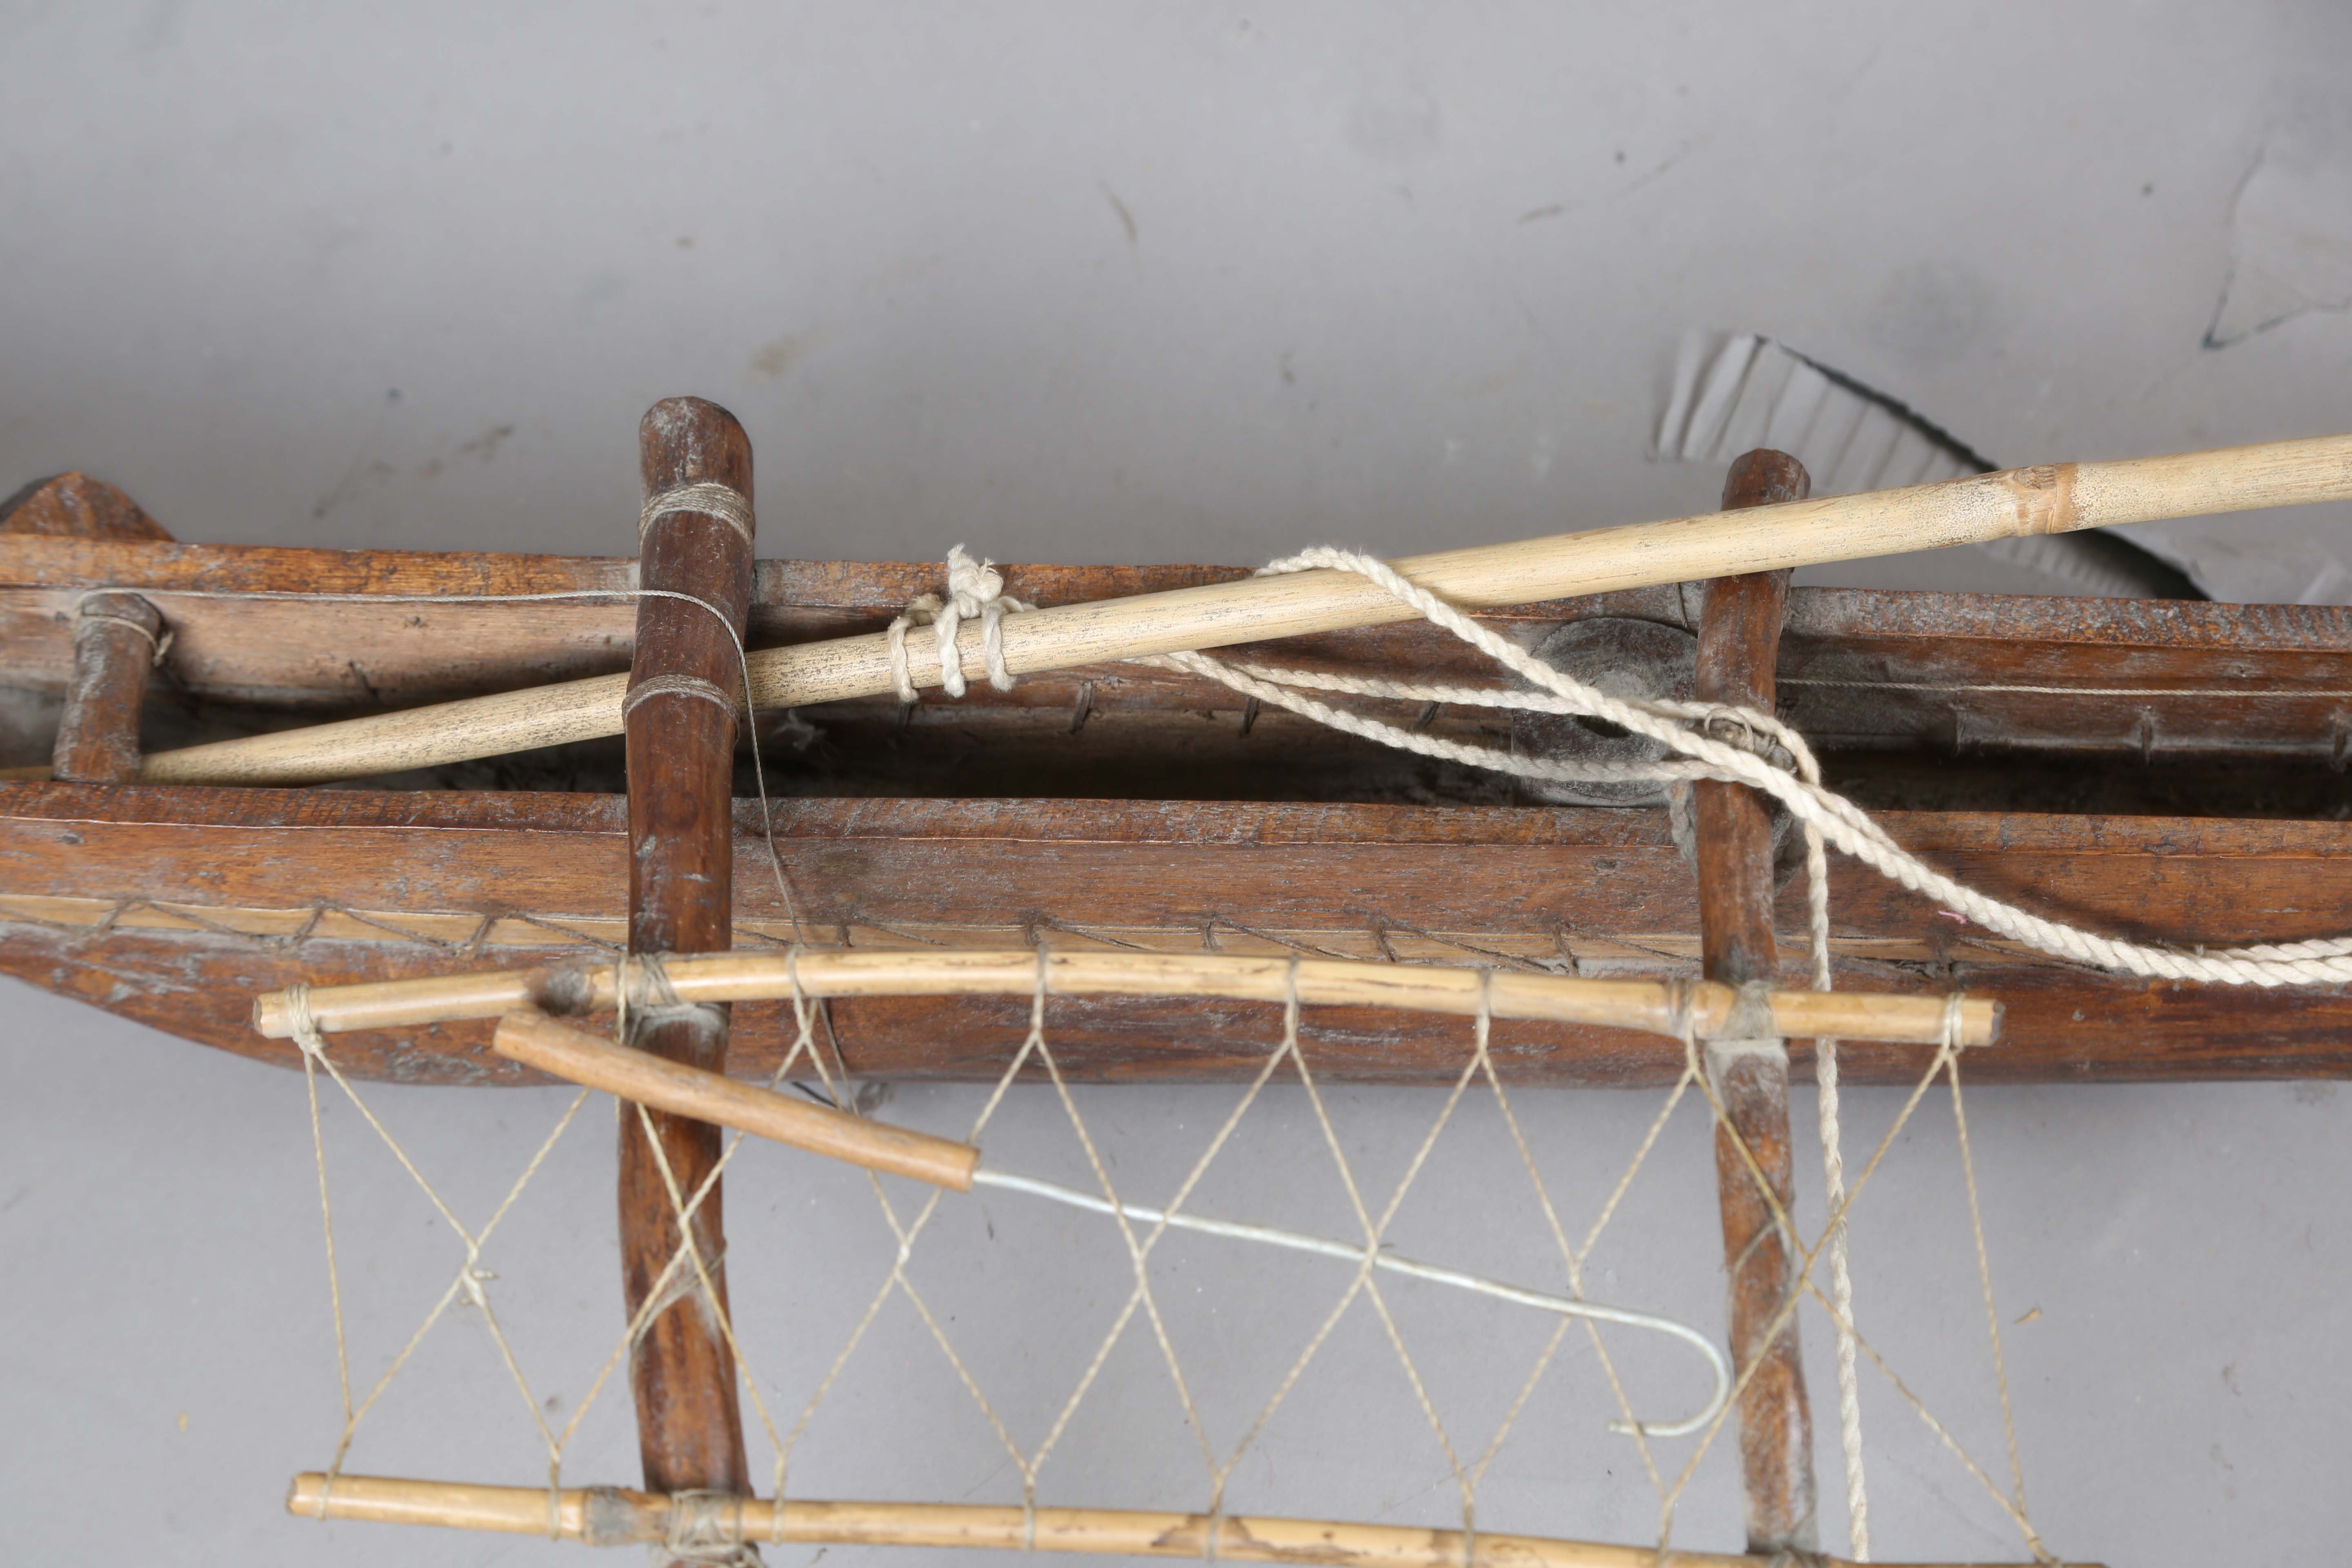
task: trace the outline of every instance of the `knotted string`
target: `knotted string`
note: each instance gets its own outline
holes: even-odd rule
[[[988,560],[974,561],[961,543],[951,548],[946,561],[948,578],[946,595],[920,595],[890,624],[887,633],[892,679],[901,704],[911,705],[920,700],[908,666],[905,637],[912,626],[934,626],[943,689],[950,697],[962,698],[969,690],[955,637],[961,621],[976,618],[982,624],[982,659],[991,687],[1009,692],[1015,683],[1003,659],[1002,625],[1004,615],[1030,611],[1036,606],[1003,594],[1003,578]]]
[[[749,500],[732,488],[711,480],[677,486],[658,493],[646,501],[637,526],[641,542],[653,522],[664,516],[679,512],[689,512],[713,517],[733,528],[749,546],[753,543],[753,512]]]

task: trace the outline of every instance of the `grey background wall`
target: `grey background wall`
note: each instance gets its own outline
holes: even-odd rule
[[[653,397],[690,389],[732,406],[758,445],[763,547],[808,556],[936,558],[958,540],[1007,559],[1253,561],[1309,541],[1415,549],[1704,510],[1720,476],[1647,456],[1684,328],[1762,331],[1910,402],[2004,463],[2110,456],[2352,427],[2352,124],[2336,81],[2352,20],[2326,4],[2131,5],[2063,7],[729,7],[11,5],[0,10],[1,482],[79,467],[124,486],[184,540],[621,552],[635,513],[634,420]],[[13,1560],[553,1562],[545,1542],[434,1540],[280,1519],[283,1479],[330,1453],[337,1419],[301,1084],[13,988],[0,1133],[0,1538]],[[2332,1556],[2343,1439],[2347,1097],[2289,1086],[1984,1091],[1971,1100],[2032,1510],[2053,1551],[2132,1564]],[[1945,1112],[1908,1138],[1857,1236],[1864,1321],[1984,1459],[2000,1455]],[[992,1202],[941,1234],[936,1288],[962,1292],[1009,1418],[1039,1430],[1071,1373],[1069,1343],[1124,1293],[1099,1227]],[[1245,1474],[1249,1506],[1445,1521],[1451,1482],[1365,1318]],[[778,1389],[804,1388],[883,1264],[883,1229],[858,1185],[756,1154],[733,1195],[738,1300],[762,1306]],[[793,1471],[803,1495],[1018,1496],[912,1317],[887,1318]],[[493,1265],[557,1400],[577,1400],[616,1326],[605,1125],[574,1131]],[[1655,1499],[1606,1414],[1590,1359],[1574,1352],[1490,1478],[1481,1523],[1649,1539]],[[355,1468],[532,1481],[533,1435],[472,1324],[450,1322],[362,1433]],[[350,1115],[329,1113],[350,1233],[354,1365],[381,1366],[456,1261]],[[1612,1233],[1597,1296],[1715,1318],[1702,1126],[1680,1122]],[[1047,1474],[1046,1496],[1198,1501],[1198,1470],[1139,1341]],[[2013,1554],[2015,1535],[1883,1386],[1868,1405],[1882,1556]],[[1199,1247],[1171,1254],[1203,1368],[1260,1393],[1326,1277]],[[562,1105],[557,1098],[384,1093],[406,1141],[478,1212]],[[1471,1107],[1402,1220],[1401,1245],[1522,1273],[1543,1267],[1522,1212],[1465,1233],[1448,1215],[1496,1205],[1492,1109]],[[2352,518],[2318,512],[2167,530],[2265,597],[2351,598]],[[1294,1089],[1215,1194],[1227,1212],[1345,1226]],[[1526,1325],[1413,1297],[1402,1306],[1474,1432],[1524,1373]],[[1657,1103],[1647,1096],[1534,1096],[1533,1121],[1584,1214]],[[1202,1094],[1094,1099],[1139,1170],[1159,1171],[1223,1100]],[[1350,1146],[1389,1169],[1433,1113],[1426,1095],[1343,1094]],[[1818,580],[2031,587],[2002,562],[1951,556],[1852,565]],[[1731,1470],[1717,1452],[1694,1479],[1679,1543],[1736,1542]],[[1047,1174],[1075,1158],[1049,1102],[1020,1098],[1008,1142]],[[617,1400],[586,1426],[571,1478],[633,1479]],[[949,1127],[970,1099],[902,1094],[891,1114]],[[1688,1369],[1664,1356],[1636,1368],[1661,1405],[1689,1394]],[[1863,1094],[1855,1116],[1874,1134],[1896,1101]]]

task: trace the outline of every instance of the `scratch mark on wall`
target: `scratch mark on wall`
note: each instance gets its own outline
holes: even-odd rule
[[[2208,351],[2223,349],[2307,312],[2352,309],[2352,161],[2298,138],[2283,138],[2263,148],[2241,184],[2233,205],[2231,262],[2201,346]]]
[[[1138,247],[1139,237],[1139,226],[1129,208],[1107,183],[1098,181],[1097,185],[1122,227],[1128,246],[1132,250]]]

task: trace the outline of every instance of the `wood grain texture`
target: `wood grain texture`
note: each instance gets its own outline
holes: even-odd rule
[[[1737,573],[2226,509],[2269,507],[2352,497],[2352,437],[2333,437],[2161,458],[2018,470],[1892,490],[1438,552],[1394,563],[1407,578],[1466,608],[1517,604]],[[164,752],[150,759],[142,776],[153,783],[314,783],[434,765],[618,732],[622,683],[592,679]],[[1016,675],[1191,648],[1213,648],[1416,618],[1382,589],[1351,574],[1318,571],[1206,584],[1118,600],[1051,606],[1005,620],[1002,637],[1004,667]],[[751,662],[752,706],[765,710],[882,695],[896,689],[886,638],[870,635],[761,650]],[[931,631],[918,627],[905,647],[917,686],[938,683],[939,653]],[[967,676],[984,674],[981,627],[967,621],[959,644]]]
[[[140,716],[164,630],[161,616],[145,600],[128,593],[94,593],[82,599],[75,623],[75,660],[53,752],[50,774],[58,779],[92,783],[124,783],[135,778],[140,765]]]
[[[500,1055],[564,1079],[677,1116],[749,1132],[793,1148],[959,1191],[969,1191],[980,1152],[971,1146],[876,1121],[761,1086],[751,1085],[568,1026],[536,1011],[516,1010],[499,1017],[492,1047]]]
[[[2352,744],[2352,609],[1795,589],[1781,650],[1780,710],[1827,752],[1856,758],[1842,773],[1876,805],[2289,816],[2333,815]],[[9,686],[60,698],[72,668],[73,605],[89,588],[132,584],[165,612],[176,637],[169,675],[176,702],[150,704],[147,751],[161,752],[289,722],[625,670],[635,622],[627,601],[418,605],[400,595],[609,591],[627,586],[626,560],[141,543],[0,534],[0,667]],[[979,682],[961,702],[926,702],[904,732],[892,699],[860,699],[802,710],[824,739],[792,788],[823,794],[1080,794],[1242,798],[1477,798],[1418,763],[1270,712],[1242,736],[1240,699],[1213,683],[1135,667],[1094,665],[1031,677],[1003,695]],[[750,629],[756,643],[877,632],[916,594],[938,587],[938,565],[770,562],[757,567]],[[1475,652],[1435,629],[1413,623],[1337,632],[1241,652],[1315,667],[1367,671],[1411,668],[1446,680],[1492,679]],[[1488,611],[1485,623],[1527,643],[1563,622],[1609,616],[1696,628],[1698,592],[1667,585]],[[1011,564],[1008,591],[1045,605],[1162,591],[1246,575],[1213,567],[1094,568]],[[620,747],[608,742],[586,769],[539,761],[401,782],[411,787],[620,787]],[[189,593],[291,593],[362,594],[368,603],[190,597]],[[1431,732],[1492,742],[1479,715],[1446,708]],[[1091,716],[1072,732],[1082,693]]]
[[[70,471],[26,484],[0,503],[0,536],[58,538],[121,542],[170,542],[171,535],[121,489],[79,472]]]
[[[1714,1138],[1730,1310],[1729,1341],[1735,1369],[1745,1379],[1737,1413],[1750,1552],[1811,1552],[1818,1542],[1810,1412],[1796,1321],[1779,1321],[1795,1279],[1796,1239],[1779,1222],[1794,1205],[1787,1058],[1779,1052],[1748,1050],[1722,1058],[1710,1047],[1706,1064],[1722,1112]],[[1774,926],[1774,833],[1765,797],[1743,785],[1700,780],[1692,786],[1704,973],[1708,980],[1735,987],[1775,979],[1779,969]],[[1788,585],[1786,570],[1718,577],[1706,584],[1696,648],[1696,700],[1770,713],[1775,708],[1774,675]],[[1727,479],[1722,502],[1727,511],[1803,500],[1811,483],[1801,464],[1784,453],[1759,448],[1734,460]]]
[[[1034,996],[1041,986],[1049,997],[1126,996],[1399,1009],[1474,1017],[1607,1025],[1680,1038],[1685,1027],[1700,1040],[1719,1037],[1738,1016],[1738,990],[1717,983],[1671,984],[1456,964],[1444,966],[1367,960],[1121,950],[911,947],[877,951],[813,949],[667,955],[661,979],[679,1001],[723,1003],[874,996]],[[614,1012],[623,994],[640,995],[648,977],[629,963],[583,960],[570,964],[452,973],[418,980],[306,988],[306,1013],[318,1031],[329,1035],[471,1019],[500,1018],[499,1054],[545,1066],[541,1039],[589,1052],[570,1028],[530,1025],[531,1018]],[[1947,998],[1772,989],[1762,1000],[1782,1031],[1924,1045],[1940,1045],[1946,1029]],[[288,1039],[297,1033],[289,994],[271,991],[255,998],[253,1026],[265,1038]],[[1999,1006],[1987,997],[1961,1001],[1961,1044],[1990,1047],[1999,1039]],[[644,1064],[647,1055],[614,1045],[581,1060],[610,1077],[614,1053]]]
[[[636,953],[721,952],[731,943],[733,691],[739,687],[737,647],[750,598],[751,542],[747,530],[702,510],[654,514],[641,531],[642,585],[694,596],[700,604],[656,597],[639,600],[626,713],[629,949]],[[750,1491],[735,1362],[719,1315],[727,1310],[722,1186],[716,1179],[722,1129],[666,1110],[620,1117],[619,1219],[625,1308],[634,1321],[681,1247],[675,1197],[710,1188],[689,1223],[709,1284],[705,1290],[690,1267],[632,1344],[631,1371],[646,1485],[655,1490]],[[698,398],[670,398],[653,405],[640,426],[641,468],[648,501],[680,486],[725,485],[751,505],[752,481],[751,443],[731,414]],[[726,1069],[728,1040],[725,1009],[647,1009],[634,1019],[629,1044],[656,1058],[714,1074]],[[718,696],[716,701],[677,685],[684,680]]]
[[[1696,973],[1698,916],[1693,877],[1657,812],[1198,802],[811,800],[778,804],[779,842],[812,942],[1090,944],[1083,931],[1170,951],[1286,952],[1255,930],[1321,952],[1462,962],[1486,952],[1637,978]],[[581,931],[619,946],[626,923],[627,839],[624,803],[609,795],[195,790],[41,784],[0,785],[1,969],[206,1045],[292,1067],[297,1054],[250,1031],[252,994],[304,980],[330,984],[576,958]],[[1832,868],[1842,988],[1926,994],[1959,987],[2005,1002],[2003,1043],[1968,1060],[1976,1081],[2094,1081],[2337,1077],[2352,1074],[2352,999],[2330,989],[2274,991],[2124,980],[2024,958],[1842,859]],[[2352,931],[2352,823],[1895,812],[1882,818],[1899,844],[1951,874],[2030,909],[2135,938],[2226,945]],[[1143,1080],[1246,1076],[1279,1033],[1276,1009],[1250,1003],[1196,1008],[1055,1000],[1050,1023],[1066,1066],[1085,1078]],[[835,1006],[845,1053],[858,1077],[989,1078],[1019,1045],[1024,1004],[876,1000]],[[1682,1068],[1680,1047],[1614,1030],[1507,1023],[1496,1026],[1497,1062],[1515,1081],[1639,1085],[1669,1083]],[[1468,1031],[1440,1018],[1400,1033],[1397,1019],[1310,1009],[1306,1048],[1320,1071],[1373,1081],[1429,1081],[1460,1068]],[[348,1071],[405,1081],[520,1082],[530,1077],[489,1053],[486,1024],[337,1037]],[[784,1007],[739,1005],[729,1070],[762,1075],[782,1059]],[[1843,1058],[1850,1081],[1909,1084],[1918,1070],[1914,1052],[1853,1047]],[[778,941],[792,930],[765,876],[738,887],[736,918]],[[211,932],[159,910],[277,911],[257,937]],[[756,805],[737,802],[737,855],[761,858]],[[1775,910],[1780,932],[1803,931],[1802,891],[1791,886]],[[42,896],[82,900],[62,927],[41,926]]]

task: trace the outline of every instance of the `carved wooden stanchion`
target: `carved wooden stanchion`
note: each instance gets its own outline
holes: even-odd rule
[[[157,609],[134,593],[104,591],[86,595],[78,609],[74,632],[74,661],[53,752],[51,777],[62,781],[123,784],[135,778],[140,768],[140,717],[151,671],[163,652],[163,622]]]
[[[1796,1240],[1780,1227],[1732,1132],[1718,1125],[1716,1141],[1720,1206],[1730,1295],[1730,1342],[1736,1370],[1754,1369],[1738,1405],[1749,1552],[1811,1552],[1817,1542],[1811,1420],[1794,1316],[1771,1335],[1794,1279]],[[1704,971],[1707,979],[1736,986],[1775,979],[1773,828],[1763,796],[1742,785],[1703,780],[1693,786]],[[1786,570],[1717,578],[1706,584],[1696,655],[1697,700],[1774,711],[1776,660],[1790,574]],[[1707,1071],[1730,1124],[1787,1213],[1793,1199],[1787,1058],[1782,1042],[1768,1038],[1708,1048]],[[1795,458],[1758,449],[1737,458],[1727,479],[1722,505],[1727,510],[1805,499],[1810,479]]]
[[[655,405],[641,425],[642,474],[648,508],[641,523],[641,587],[688,595],[716,609],[667,597],[640,599],[625,722],[631,874],[629,949],[633,954],[721,952],[731,945],[732,776],[740,672],[735,640],[744,626],[752,577],[751,454],[745,432],[727,411],[697,398],[673,398]],[[620,1118],[619,1222],[626,1307],[633,1318],[656,1288],[667,1298],[634,1346],[631,1365],[646,1486],[652,1491],[750,1491],[734,1358],[717,1313],[725,1308],[721,1194],[715,1181],[692,1217],[693,1238],[714,1290],[708,1295],[691,1258],[662,1282],[679,1244],[670,1184],[689,1200],[710,1176],[720,1152],[720,1130],[705,1122],[651,1111],[659,1156],[633,1107]],[[632,1043],[659,1057],[712,1071],[724,1070],[729,1016],[720,1005],[679,1005],[656,984],[632,1001]]]

